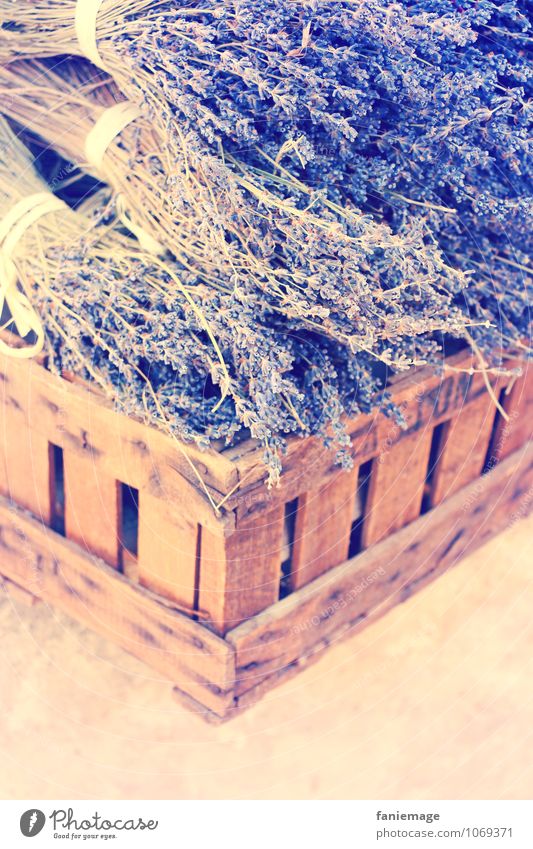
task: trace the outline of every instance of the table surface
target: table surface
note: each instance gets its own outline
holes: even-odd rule
[[[517,523],[417,595],[356,636],[334,646],[320,661],[272,692],[249,712],[220,728],[206,725],[171,700],[169,683],[125,653],[44,604],[30,609],[0,596],[0,751],[0,797],[26,799],[159,799],[270,798],[299,799],[352,798],[367,799],[530,798],[533,791],[532,624],[533,519]]]

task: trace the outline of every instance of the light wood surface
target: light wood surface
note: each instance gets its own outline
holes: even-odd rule
[[[198,538],[198,525],[180,511],[169,506],[143,492],[139,498],[138,576],[141,584],[169,599],[177,602],[192,612],[195,606],[196,567]]]
[[[337,473],[331,482],[304,492],[298,500],[293,542],[290,585],[293,590],[305,585],[328,569],[333,567],[346,560],[348,555],[359,469],[356,465],[353,470]]]
[[[202,527],[200,548],[199,607],[208,613],[210,623],[219,633],[223,633],[278,600],[281,575],[281,566],[283,535],[284,509],[282,505],[249,517],[231,536],[224,538]]]
[[[85,457],[66,450],[63,454],[65,503],[65,528],[66,536],[104,560],[111,566],[118,568],[120,557],[119,522],[120,511],[118,483],[114,478],[100,470],[89,455]]]
[[[487,396],[482,396],[476,400],[443,426],[442,440],[438,448],[438,459],[432,484],[431,503],[434,507],[478,477],[483,470],[489,447],[496,411],[493,401]]]

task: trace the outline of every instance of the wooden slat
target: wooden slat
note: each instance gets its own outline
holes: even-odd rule
[[[142,585],[175,602],[192,612],[195,606],[196,597],[195,593],[197,558],[198,525],[183,516],[180,510],[142,492],[139,496],[138,571],[139,580]]]
[[[402,411],[406,428],[399,427],[395,421],[376,410],[368,415],[360,415],[345,422],[352,444],[352,455],[359,466],[384,452],[389,452],[394,445],[408,439],[414,433],[447,420],[486,391],[483,384],[467,373],[472,363],[472,354],[462,353],[449,358],[443,375],[434,374],[431,369],[414,369],[393,384],[390,390],[391,398]],[[265,471],[260,454],[252,441],[235,446],[223,454],[238,467],[243,484],[227,502],[226,506],[237,510],[237,524],[251,512],[278,500],[288,502],[299,496],[302,491],[319,485],[335,471],[335,452],[324,450],[323,440],[319,437],[289,440],[287,453],[283,458],[283,473],[279,488],[270,493],[264,485]]]
[[[280,505],[271,510],[260,512],[247,520],[231,536],[224,538],[214,534],[208,529],[202,528],[201,535],[199,585],[199,607],[208,613],[210,624],[222,635],[230,628],[267,607],[278,599],[281,567],[284,508]]]
[[[433,477],[430,496],[431,505],[435,506],[478,477],[482,472],[490,441],[496,412],[494,401],[487,394],[475,400],[444,425]]]
[[[235,485],[238,475],[230,462],[212,449],[204,452],[194,446],[183,445],[160,431],[119,413],[107,404],[100,394],[49,373],[36,362],[18,361],[0,355],[0,400],[9,405],[18,422],[31,424],[32,430],[41,434],[54,444],[84,457],[90,449],[95,463],[102,472],[164,501],[171,499],[185,511],[193,512],[198,521],[211,526],[214,532],[225,533],[225,528],[233,525],[233,514],[217,516],[197,478],[201,476],[216,503]]]
[[[324,575],[228,633],[225,638],[236,650],[237,677],[236,696],[261,687],[269,678],[272,686],[296,665],[305,663],[340,638],[350,634],[409,597],[506,527],[513,521],[526,516],[533,509],[533,445],[512,454],[484,478],[483,487],[474,482],[450,498],[437,509],[428,513],[387,539]]]
[[[180,613],[147,590],[130,582],[120,573],[96,558],[89,556],[73,542],[60,536],[0,498],[0,554],[2,573],[49,604],[55,606],[93,630],[116,643],[152,667],[194,699],[222,716],[233,703],[234,665],[233,649],[221,639],[197,622]]]
[[[292,590],[300,588],[324,572],[347,559],[349,547],[358,475],[358,467],[352,470],[339,472],[328,484],[305,492],[298,500],[291,563],[290,585]]]
[[[373,462],[362,530],[362,547],[367,548],[408,524],[419,516],[423,496],[432,438],[432,428],[428,427],[415,432],[378,456]]]
[[[0,448],[4,473],[0,488],[1,493],[29,511],[46,524],[50,524],[52,514],[50,468],[50,448],[47,439],[41,434],[31,429],[13,413],[12,409],[6,408],[0,422]]]
[[[65,450],[63,455],[65,490],[65,528],[66,536],[91,553],[103,559],[110,565],[117,568],[119,564],[119,487],[117,481],[99,469],[90,453],[84,457]]]
[[[191,446],[182,446],[217,501],[231,493],[224,503],[223,516],[216,516],[181,449],[168,436],[131,419],[117,414],[107,406],[101,396],[78,382],[70,383],[50,374],[39,364],[0,357],[0,377],[6,395],[21,417],[57,445],[75,452],[84,452],[89,441],[102,468],[111,476],[164,500],[170,498],[184,510],[193,510],[198,521],[215,532],[230,533],[235,524],[262,505],[267,508],[277,501],[285,503],[299,496],[302,491],[320,485],[334,470],[334,452],[325,452],[321,438],[289,440],[281,487],[274,493],[268,493],[264,485],[265,473],[261,449],[252,442],[246,442],[222,453],[213,451],[203,452]],[[449,370],[441,377],[423,369],[416,369],[395,383],[391,390],[395,402],[401,406],[407,422],[407,431],[391,427],[391,421],[377,412],[347,422],[357,463],[362,464],[415,430],[447,420],[480,393],[479,388],[464,371]],[[467,368],[473,358],[466,353],[449,358],[452,369]]]

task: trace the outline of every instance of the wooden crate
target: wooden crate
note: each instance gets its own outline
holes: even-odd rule
[[[382,615],[530,509],[532,501],[533,457],[529,440],[533,395],[530,373],[510,384],[501,378],[493,385],[510,418],[508,422],[496,411],[480,374],[469,374],[470,356],[460,353],[449,359],[441,377],[422,369],[394,381],[390,391],[403,412],[404,428],[377,412],[348,422],[355,465],[351,472],[340,472],[318,438],[290,441],[280,488],[267,490],[261,450],[251,441],[217,453],[178,445],[170,437],[116,412],[86,385],[53,376],[38,362],[4,358],[0,361],[1,409],[0,537],[2,589],[33,603],[37,598],[62,609],[148,663],[172,682],[176,696],[209,720],[228,719],[275,684],[296,672],[333,642]],[[198,482],[199,471],[210,497]]]

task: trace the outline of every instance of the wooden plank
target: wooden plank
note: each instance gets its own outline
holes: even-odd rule
[[[362,547],[367,548],[403,527],[419,516],[421,507],[432,439],[432,428],[428,427],[410,435],[381,455],[373,462],[362,530]]]
[[[487,395],[481,396],[444,425],[431,487],[430,502],[432,506],[436,506],[475,479],[482,473],[488,450],[496,413],[496,407],[493,400]]]
[[[0,373],[3,386],[3,399],[12,409],[18,421],[30,424],[33,430],[43,435],[51,442],[82,457],[90,450],[94,461],[104,473],[163,500],[171,500],[185,510],[193,511],[198,520],[220,533],[234,526],[231,512],[217,516],[199,482],[197,473],[204,481],[213,500],[218,503],[238,482],[238,473],[229,461],[215,451],[202,451],[194,446],[183,445],[155,428],[118,413],[96,392],[77,382],[71,383],[47,372],[40,364],[0,356]]]
[[[300,588],[327,570],[346,560],[348,555],[358,476],[358,467],[348,471],[341,471],[329,483],[305,492],[298,500],[291,563],[290,585],[292,590]]]
[[[119,530],[119,486],[116,480],[98,468],[89,452],[84,456],[65,451],[63,455],[65,490],[65,534],[89,553],[95,554],[113,567],[118,568],[120,551]]]
[[[271,510],[265,511],[246,522],[230,536],[225,538],[212,534],[209,529],[203,528],[201,532],[199,586],[199,607],[209,615],[209,621],[218,633],[224,634],[227,630],[278,600],[279,594],[284,516],[284,507],[280,505]]]
[[[262,684],[266,678],[280,676],[294,664],[299,664],[366,621],[381,615],[393,606],[405,600],[463,557],[513,522],[527,515],[533,509],[533,444],[509,457],[480,481],[476,481],[457,493],[440,506],[346,563],[340,565],[228,633],[225,639],[235,647],[237,667],[236,697]]]
[[[48,441],[43,435],[35,431],[18,418],[12,405],[5,403],[0,420],[0,449],[4,473],[0,486],[0,493],[30,511],[45,524],[50,525],[52,514],[52,507],[50,449]]]
[[[78,452],[84,451],[89,440],[100,465],[112,476],[164,500],[171,499],[185,510],[194,509],[195,518],[216,533],[231,533],[237,522],[262,508],[289,501],[322,482],[334,471],[334,453],[325,451],[320,438],[290,439],[281,488],[270,493],[264,485],[265,473],[261,449],[251,440],[223,452],[203,452],[193,446],[182,446],[183,451],[166,435],[133,419],[114,413],[99,393],[78,382],[70,383],[48,373],[40,364],[0,357],[0,376],[21,415],[57,445]],[[479,390],[466,372],[454,370],[468,367],[472,360],[471,354],[463,353],[446,360],[444,377],[434,375],[427,369],[414,370],[394,383],[391,393],[407,419],[405,431],[377,412],[346,422],[352,441],[352,450],[358,464],[365,462],[430,421],[435,424],[449,418],[466,403],[474,400]],[[221,516],[216,516],[191,467],[189,459],[200,474],[216,503],[227,496]]]
[[[396,443],[403,441],[414,433],[447,420],[486,391],[483,384],[468,373],[473,356],[466,352],[451,357],[446,361],[443,375],[439,375],[426,368],[414,369],[394,383],[390,390],[392,398],[404,417],[405,425],[401,427],[397,421],[380,413],[378,408],[371,414],[358,416],[345,422],[351,441],[351,452],[356,464],[361,465],[379,455],[390,451]],[[299,496],[301,492],[318,485],[335,470],[335,452],[324,450],[323,440],[317,436],[304,439],[291,439],[283,459],[283,474],[279,489],[268,491],[264,484],[265,472],[260,453],[252,441],[240,444],[224,452],[224,456],[231,460],[238,468],[241,485],[226,503],[227,508],[236,510],[237,524],[254,512],[279,501],[288,502]]]
[[[209,708],[199,702],[175,686],[172,691],[173,698],[180,706],[193,713],[207,723],[211,725],[218,726],[231,719],[235,715],[233,704],[230,705],[224,714],[215,713]]]
[[[5,425],[6,416],[8,412],[8,406],[5,397],[3,381],[0,372],[0,495],[8,496],[8,487],[6,461],[6,451],[5,446],[6,442]]]
[[[90,557],[74,543],[54,533],[22,511],[0,498],[0,541],[2,573],[49,604],[56,606],[88,627],[116,643],[158,671],[194,699],[221,716],[233,702],[234,660],[232,648],[221,639],[197,622],[180,613],[144,588],[131,584],[124,576],[95,557]]]
[[[140,584],[177,603],[191,612],[195,609],[198,525],[183,516],[180,511],[143,492],[139,496],[138,575]]]

